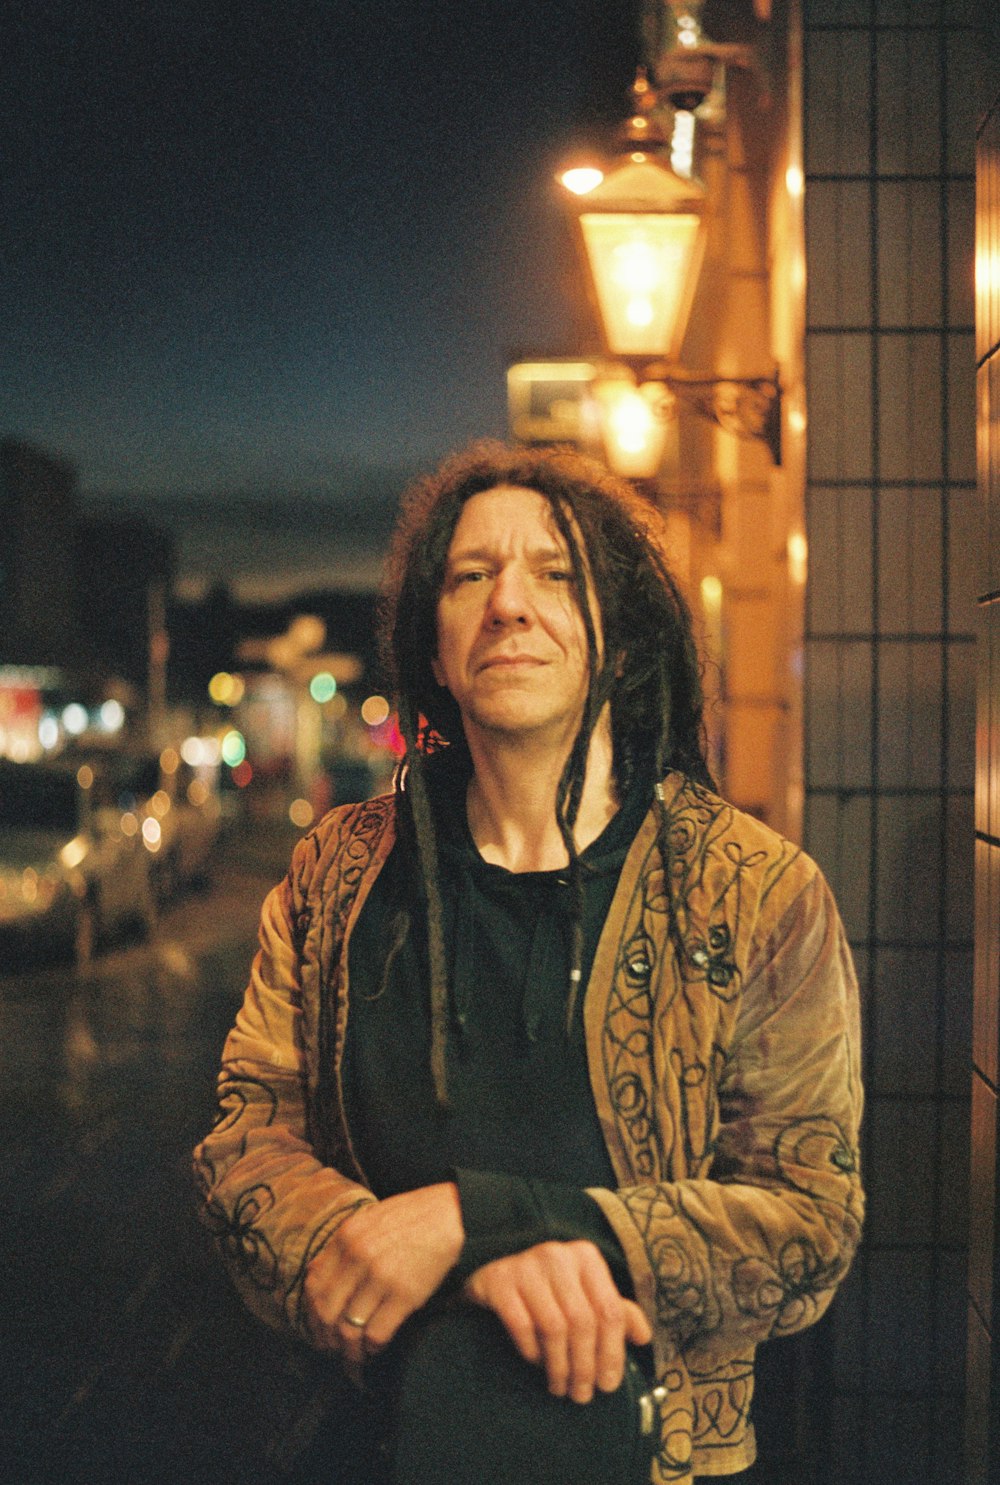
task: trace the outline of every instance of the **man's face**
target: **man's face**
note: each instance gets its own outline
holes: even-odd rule
[[[533,489],[516,486],[499,486],[470,497],[463,507],[451,541],[437,611],[437,653],[432,664],[436,680],[450,691],[461,712],[467,736],[532,735],[562,749],[577,733],[583,713],[589,678],[585,624],[576,600],[570,557],[547,500]],[[600,642],[595,600],[591,600]]]

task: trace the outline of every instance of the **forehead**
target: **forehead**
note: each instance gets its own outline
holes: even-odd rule
[[[448,553],[449,560],[469,548],[487,544],[510,550],[522,546],[566,551],[566,543],[556,524],[551,505],[544,495],[528,487],[513,485],[499,485],[473,495],[464,503],[453,533]]]

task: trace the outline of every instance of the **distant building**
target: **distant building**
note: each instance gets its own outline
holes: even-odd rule
[[[125,682],[129,688],[147,698],[165,658],[154,637],[162,629],[174,561],[174,541],[138,514],[82,514],[78,508],[76,471],[70,463],[26,442],[6,438],[0,442],[0,666],[56,667],[73,691],[100,693],[112,682]]]
[[[70,464],[27,443],[9,439],[0,441],[0,663],[75,667],[80,657],[77,626],[75,560],[77,472]]]
[[[118,678],[146,696],[157,679],[150,673],[167,658],[157,658],[154,635],[165,624],[165,608],[173,575],[174,547],[172,539],[142,516],[131,513],[120,515],[81,515],[76,524],[75,579],[80,624],[82,661],[94,675]]]

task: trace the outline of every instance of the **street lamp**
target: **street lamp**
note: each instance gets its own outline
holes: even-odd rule
[[[676,397],[732,433],[765,441],[776,464],[780,464],[780,389],[777,377],[742,378],[692,374],[680,367],[679,359],[704,252],[708,203],[701,183],[678,174],[662,156],[668,141],[654,113],[659,100],[641,68],[631,91],[632,113],[620,133],[619,158],[610,170],[569,170],[560,177],[576,220],[580,245],[608,353],[623,363],[631,380],[661,417],[672,415]],[[615,381],[622,383],[622,369],[615,370]]]

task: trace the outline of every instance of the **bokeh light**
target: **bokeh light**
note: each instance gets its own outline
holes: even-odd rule
[[[291,804],[288,812],[291,823],[300,828],[306,828],[312,824],[315,813],[313,807],[307,799],[297,798]]]
[[[313,676],[309,685],[310,694],[315,702],[322,704],[328,702],[336,695],[337,689],[336,680],[330,672],[322,671]]]
[[[390,705],[385,697],[377,693],[368,697],[361,706],[361,716],[366,725],[370,727],[377,727],[386,721],[390,712]]]
[[[222,738],[221,749],[221,755],[224,762],[234,769],[245,760],[247,751],[244,736],[236,729],[232,729]]]

